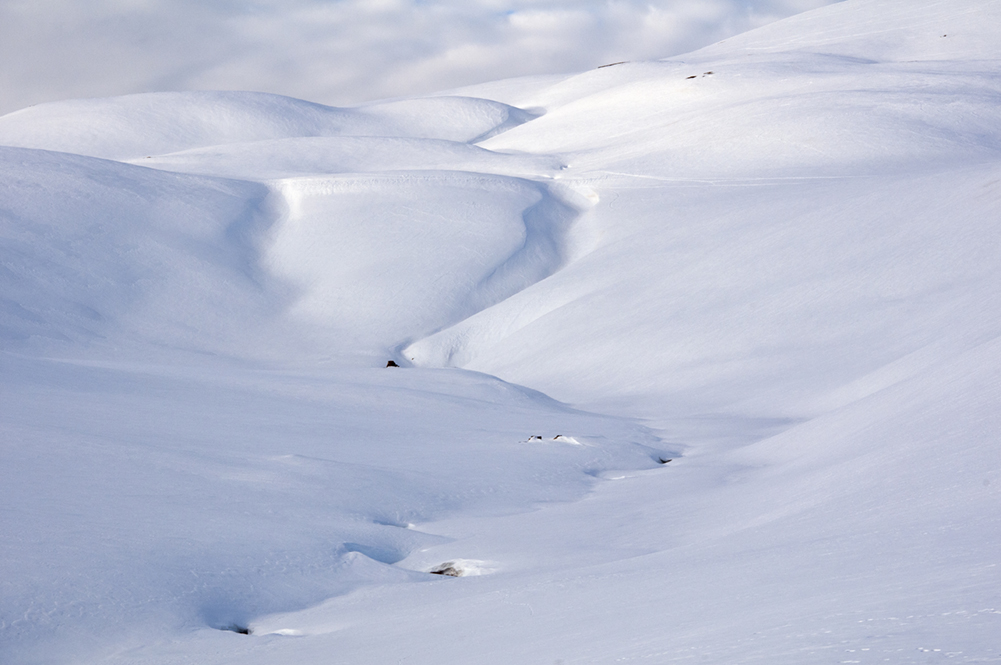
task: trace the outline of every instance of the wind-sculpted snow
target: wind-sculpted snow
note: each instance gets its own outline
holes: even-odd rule
[[[960,10],[934,3],[911,23],[877,34],[852,32],[824,15],[901,17],[900,7],[881,10],[866,3],[855,15],[846,4],[790,20],[816,32],[777,35],[781,25],[761,29],[778,48],[754,48],[754,33],[673,61],[624,65],[581,74],[550,87],[501,97],[514,103],[546,106],[547,115],[481,144],[490,150],[542,150],[558,153],[569,166],[559,177],[599,191],[602,201],[587,214],[588,227],[604,238],[595,251],[551,279],[410,347],[418,363],[456,365],[494,373],[578,402],[614,393],[630,404],[670,402],[682,410],[768,411],[775,419],[808,417],[833,400],[826,393],[938,340],[993,330],[993,310],[967,306],[971,302],[995,302],[1000,297],[995,222],[1001,201],[994,186],[1001,161],[1001,91],[996,74],[1001,47],[983,25],[982,2]],[[962,43],[950,59],[912,58],[912,49],[938,31],[940,21]],[[878,61],[843,55],[875,41]],[[533,360],[543,356],[566,370],[556,374]],[[950,39],[945,28],[934,39]]]
[[[1001,373],[1001,185],[1001,14],[982,0],[849,0],[676,59],[617,65],[575,75],[499,82],[435,97],[340,109],[255,93],[174,93],[43,105],[1,118],[0,180],[0,488],[0,659],[23,663],[784,663],[987,662],[998,659],[999,589]]]
[[[3,335],[17,345],[65,349],[75,341],[99,347],[143,341],[173,348],[270,358],[317,354],[316,344],[337,340],[339,352],[381,357],[396,348],[502,300],[559,269],[577,249],[568,232],[586,198],[523,178],[430,170],[412,173],[286,178],[263,184],[180,175],[107,161],[34,150],[2,148],[6,195],[4,299],[8,314],[2,324]],[[397,139],[416,156],[424,147],[434,161],[457,155],[489,166],[494,156],[503,170],[540,164],[450,142]],[[242,150],[207,162],[224,170],[260,144],[241,144]],[[265,151],[279,151],[290,164],[292,146],[266,141]],[[385,153],[394,140],[358,139]],[[176,167],[199,163],[200,153],[183,155]],[[289,340],[290,325],[298,325],[301,338]],[[322,146],[309,146],[319,156],[328,139],[312,139]],[[55,235],[57,244],[38,241]],[[302,337],[302,323],[313,332]]]
[[[589,222],[604,233],[598,247],[554,276],[407,349],[420,365],[452,363],[533,386],[578,404],[588,400],[645,413],[670,403],[673,413],[723,412],[783,419],[811,417],[869,391],[860,387],[864,377],[930,345],[972,345],[998,330],[994,305],[1001,300],[1001,268],[995,258],[1001,250],[996,229],[1001,193],[996,186],[1001,168],[986,165],[930,174],[831,179],[723,180],[707,184],[608,177],[591,183],[597,190],[613,191],[588,213]],[[546,357],[547,365],[529,360]]]
[[[183,368],[133,363],[115,366],[31,360],[5,355],[2,359],[4,417],[0,427],[4,448],[0,475],[8,500],[0,546],[4,585],[0,615],[5,657],[17,662],[52,662],[71,657],[89,661],[107,657],[110,644],[141,645],[197,629],[246,625],[260,615],[302,608],[365,585],[425,582],[427,575],[393,565],[416,550],[451,541],[423,530],[425,524],[459,513],[489,515],[524,511],[536,503],[578,499],[603,469],[657,467],[655,456],[675,454],[644,429],[624,420],[578,413],[536,393],[473,373],[409,370],[257,371],[211,361]],[[587,445],[572,445],[551,439],[561,432],[572,433]],[[549,441],[527,441],[537,433]]]
[[[994,434],[1000,426],[997,337],[960,354],[943,353],[932,367],[896,385],[755,445],[727,453],[700,444],[673,469],[620,474],[588,500],[522,516],[483,521],[455,519],[443,522],[441,531],[464,536],[459,543],[410,558],[425,563],[435,556],[496,557],[517,570],[464,582],[463,593],[445,585],[408,585],[395,592],[339,597],[306,611],[272,616],[255,625],[262,634],[285,629],[306,637],[283,644],[282,655],[295,661],[332,649],[364,659],[375,642],[386,659],[414,658],[420,662],[461,662],[473,648],[488,662],[563,662],[868,663],[990,662],[1001,614],[996,602],[999,474]],[[457,640],[418,640],[409,634],[418,627],[444,637],[457,625],[485,626],[474,645]],[[533,534],[533,548],[519,544],[525,533]],[[568,620],[589,630],[586,634],[567,627]],[[264,655],[247,662],[270,662]],[[221,652],[212,662],[228,662]]]
[[[827,54],[753,53],[738,59],[699,58],[694,62],[622,64],[618,77],[602,71],[586,73],[518,101],[551,107],[546,116],[481,144],[492,150],[537,150],[573,156],[571,169],[590,175],[603,173],[714,181],[722,178],[866,175],[930,164],[965,164],[997,160],[1001,147],[997,124],[1001,85],[990,66],[968,66],[951,62],[871,62]]]
[[[466,143],[436,139],[419,139],[395,137],[302,137],[220,145],[131,160],[138,165],[172,171],[248,179],[278,179],[304,175],[446,170],[550,178],[564,166],[555,156],[524,153],[497,153]]]
[[[430,172],[422,174],[320,177],[281,180],[274,184],[287,210],[270,232],[269,243],[263,261],[269,272],[298,287],[299,295],[289,314],[329,332],[341,347],[378,343],[384,348],[397,348],[504,300],[555,272],[569,260],[576,249],[567,239],[583,198],[568,192],[558,197],[551,188],[527,180],[465,173]]]
[[[562,165],[556,157],[493,153],[458,141],[505,127],[480,121],[479,111],[502,105],[451,100],[448,109],[468,112],[438,138],[360,136],[275,138],[226,144],[231,139],[266,137],[279,113],[256,107],[248,128],[231,109],[253,107],[261,96],[226,95],[229,117],[174,126],[165,114],[158,132],[132,98],[118,119],[102,127],[95,109],[72,131],[35,117],[36,136],[56,136],[48,147],[131,156],[155,146],[212,145],[126,163],[26,147],[0,147],[5,357],[3,399],[4,485],[17,498],[3,522],[4,591],[0,614],[5,654],[25,661],[103,657],[113,645],[141,645],[152,635],[202,628],[241,633],[256,616],[303,608],[358,587],[426,581],[425,565],[412,570],[399,562],[417,549],[452,541],[411,527],[456,514],[522,513],[538,503],[578,499],[608,469],[656,467],[679,450],[631,422],[573,411],[539,394],[471,373],[342,369],[383,362],[396,348],[491,305],[560,269],[581,250],[569,230],[590,200],[551,181]],[[437,100],[417,100],[407,121],[416,137],[436,131],[419,113],[443,110]],[[318,359],[329,369],[304,374],[247,368],[311,364]],[[375,108],[384,132],[403,104]],[[462,559],[464,572],[491,572],[504,566]],[[130,147],[116,134],[121,127],[146,128]],[[90,121],[104,136],[77,134]],[[36,521],[32,506],[54,513]],[[189,97],[198,112],[207,95]]]
[[[350,109],[341,109],[265,93],[196,92],[188,93],[147,93],[107,99],[76,100],[50,103],[24,109],[0,118],[0,144],[60,151],[113,159],[134,159],[203,147],[284,138],[322,136],[382,136],[439,139],[463,142],[474,142],[534,118],[532,113],[490,100],[455,97],[434,97],[405,102],[378,103]]]
[[[236,333],[245,317],[259,319],[281,304],[273,301],[281,292],[267,289],[270,278],[261,271],[254,254],[253,237],[264,220],[258,208],[269,192],[264,186],[244,182],[215,180],[155,171],[98,159],[16,148],[0,148],[0,250],[4,259],[0,278],[5,314],[0,325],[6,348],[74,355],[89,348],[99,354],[129,346],[149,354],[149,345],[191,349],[242,354],[240,338],[254,345],[252,339]]]

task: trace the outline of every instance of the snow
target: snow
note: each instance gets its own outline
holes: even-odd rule
[[[607,662],[862,663],[992,662],[1001,659],[999,588],[1001,356],[998,212],[1001,208],[1000,13],[990,2],[850,0],[785,20],[679,58],[477,86],[437,96],[340,109],[259,93],[164,93],[43,104],[0,118],[0,474],[5,500],[0,516],[0,654],[15,663],[603,663]],[[461,577],[429,574],[453,566]]]
[[[4,145],[38,148],[120,160],[219,145],[295,137],[379,136],[439,139],[470,143],[533,118],[533,113],[490,100],[459,97],[425,98],[411,101],[375,103],[353,109],[340,109],[272,94],[205,91],[184,93],[146,93],[107,99],[75,100],[43,104],[8,114],[0,122],[0,139]]]

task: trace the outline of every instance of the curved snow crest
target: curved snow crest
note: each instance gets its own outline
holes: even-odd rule
[[[504,263],[496,273],[500,275],[520,271],[523,276],[531,277],[504,297],[482,301],[473,313],[452,325],[407,346],[400,353],[416,365],[432,367],[463,367],[473,359],[479,351],[501,340],[578,297],[578,290],[531,288],[591,251],[596,245],[599,235],[597,228],[587,220],[586,211],[598,202],[599,197],[592,189],[582,186],[575,188],[557,182],[547,188],[551,197],[525,212],[526,227],[544,226],[547,219],[559,219],[561,215],[572,214],[572,218],[564,218],[557,263],[546,266],[540,263],[534,273],[525,269],[522,264],[531,259],[532,252],[528,251]]]
[[[572,228],[591,199],[562,186],[505,176],[443,171],[367,174],[282,179],[269,183],[285,211],[272,228],[263,251],[263,264],[272,274],[298,288],[299,296],[289,312],[293,319],[312,324],[338,340],[361,347],[406,348],[413,340],[450,326],[504,300],[556,272],[586,248]]]
[[[299,137],[217,145],[131,160],[136,165],[171,171],[253,180],[270,180],[314,175],[444,170],[550,178],[565,165],[555,156],[524,153],[499,153],[468,143],[436,139],[397,137],[339,136],[335,137]]]
[[[131,159],[217,145],[285,138],[323,136],[383,136],[438,139],[468,143],[477,142],[533,119],[537,115],[497,101],[464,97],[434,97],[378,103],[352,108],[337,108],[273,94],[249,92],[204,91],[147,93],[110,98],[72,100],[43,104],[0,117],[0,144],[58,151],[119,160]]]
[[[400,128],[400,136],[419,138],[437,138],[475,144],[526,123],[542,115],[544,111],[523,109],[493,100],[461,96],[445,96],[408,99],[374,103],[357,107],[357,112],[362,112]]]

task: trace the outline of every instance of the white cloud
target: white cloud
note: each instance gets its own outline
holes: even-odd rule
[[[582,70],[611,61],[659,58],[678,54],[791,14],[832,3],[836,0],[205,0],[3,0],[0,11],[0,113],[47,100],[158,90],[211,89],[247,89],[277,92],[335,105],[419,93],[512,76]]]

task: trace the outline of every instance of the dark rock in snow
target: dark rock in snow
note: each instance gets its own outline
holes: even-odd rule
[[[429,571],[430,575],[431,574],[455,577],[459,577],[463,575],[462,569],[456,566],[455,562],[446,562]]]

